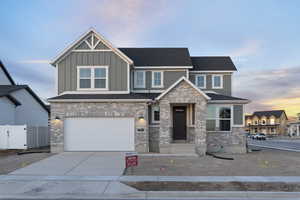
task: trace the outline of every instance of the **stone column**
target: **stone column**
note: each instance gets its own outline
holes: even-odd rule
[[[202,156],[206,154],[207,145],[206,142],[206,102],[204,101],[200,101],[202,102],[197,102],[195,105],[195,152],[200,156]]]
[[[171,126],[172,128],[171,115],[171,106],[168,100],[161,100],[159,104],[160,108],[160,120],[159,139],[159,150],[161,153],[164,152],[164,148],[167,146],[171,143],[171,137],[172,133]]]

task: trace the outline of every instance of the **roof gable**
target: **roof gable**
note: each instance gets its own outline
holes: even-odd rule
[[[185,77],[184,76],[179,79],[172,85],[166,90],[157,97],[156,100],[160,100],[161,99],[167,94],[174,88],[183,81],[184,81],[197,91],[198,93],[205,97],[205,99],[209,100],[212,99],[208,96],[202,91],[198,88],[191,82]]]
[[[112,51],[114,52],[129,64],[132,64],[133,62],[130,58],[117,48],[116,48],[107,40],[101,35],[92,28],[90,30],[85,33],[70,45],[56,57],[51,61],[51,64],[55,66],[55,65],[68,55],[72,50],[77,51],[85,51],[89,52],[98,51]]]
[[[3,71],[4,75],[8,78],[6,79],[12,84],[10,85],[15,85],[15,82],[14,81],[7,70],[4,65],[1,61],[0,59],[0,73],[2,73]]]
[[[264,116],[266,117],[270,117],[273,116],[277,118],[280,118],[282,115],[283,113],[287,119],[287,117],[286,114],[284,110],[272,110],[270,111],[258,111],[254,112],[252,116],[256,116],[260,118]]]

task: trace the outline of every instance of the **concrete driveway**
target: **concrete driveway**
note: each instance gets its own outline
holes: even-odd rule
[[[109,176],[121,176],[125,167],[125,160],[124,162],[125,152],[65,152],[50,157],[25,167],[12,172],[10,175],[29,175],[36,176],[34,175],[47,176]]]

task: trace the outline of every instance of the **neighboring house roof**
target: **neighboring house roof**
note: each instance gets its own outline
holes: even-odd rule
[[[192,65],[189,53],[188,48],[118,48],[133,60],[135,67],[141,66],[146,67],[151,67],[155,66],[159,67],[169,66],[192,67]]]
[[[237,70],[234,64],[229,56],[199,56],[195,57],[193,55],[191,58],[194,68],[191,70],[194,71],[237,71]]]
[[[264,116],[266,117],[275,116],[276,118],[280,118],[283,113],[286,117],[287,118],[286,114],[284,110],[272,110],[270,111],[257,111],[252,114],[252,118],[254,116],[260,117]]]
[[[131,64],[133,63],[131,59],[121,51],[117,48],[112,45],[109,41],[105,39],[102,35],[98,33],[95,29],[92,28],[80,36],[77,40],[72,43],[64,50],[49,63],[53,65],[54,65],[58,62],[64,57],[70,53],[72,48],[73,48],[77,45],[87,36],[92,33],[93,33],[107,46],[118,55],[122,58],[128,63]]]
[[[212,99],[203,92],[203,91],[198,88],[190,81],[185,77],[184,76],[179,79],[172,85],[166,90],[157,97],[156,100],[160,100],[161,98],[167,94],[181,82],[184,81],[187,83],[193,88],[197,91],[203,96],[205,96],[203,97],[208,100]]]
[[[66,94],[58,96],[48,99],[48,101],[59,100],[91,100],[91,99],[95,100],[99,99],[108,100],[117,100],[124,99],[122,100],[139,99],[143,99],[152,100],[158,96],[160,94],[158,93],[132,93],[128,94]]]
[[[31,89],[28,85],[0,85],[0,97],[5,96],[11,95],[11,93],[22,89],[26,89],[37,102],[49,113],[49,109],[47,107],[43,102]]]
[[[250,100],[246,99],[230,96],[225,95],[214,93],[206,93],[211,99],[211,101],[248,101]]]
[[[0,67],[4,72],[7,77],[13,86],[14,84],[15,86],[15,82],[14,81],[5,67],[1,60],[0,61]]]

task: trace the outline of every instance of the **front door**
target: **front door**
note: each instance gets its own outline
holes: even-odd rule
[[[175,106],[177,107],[173,107],[173,139],[176,140],[186,140],[186,107],[182,106]]]

